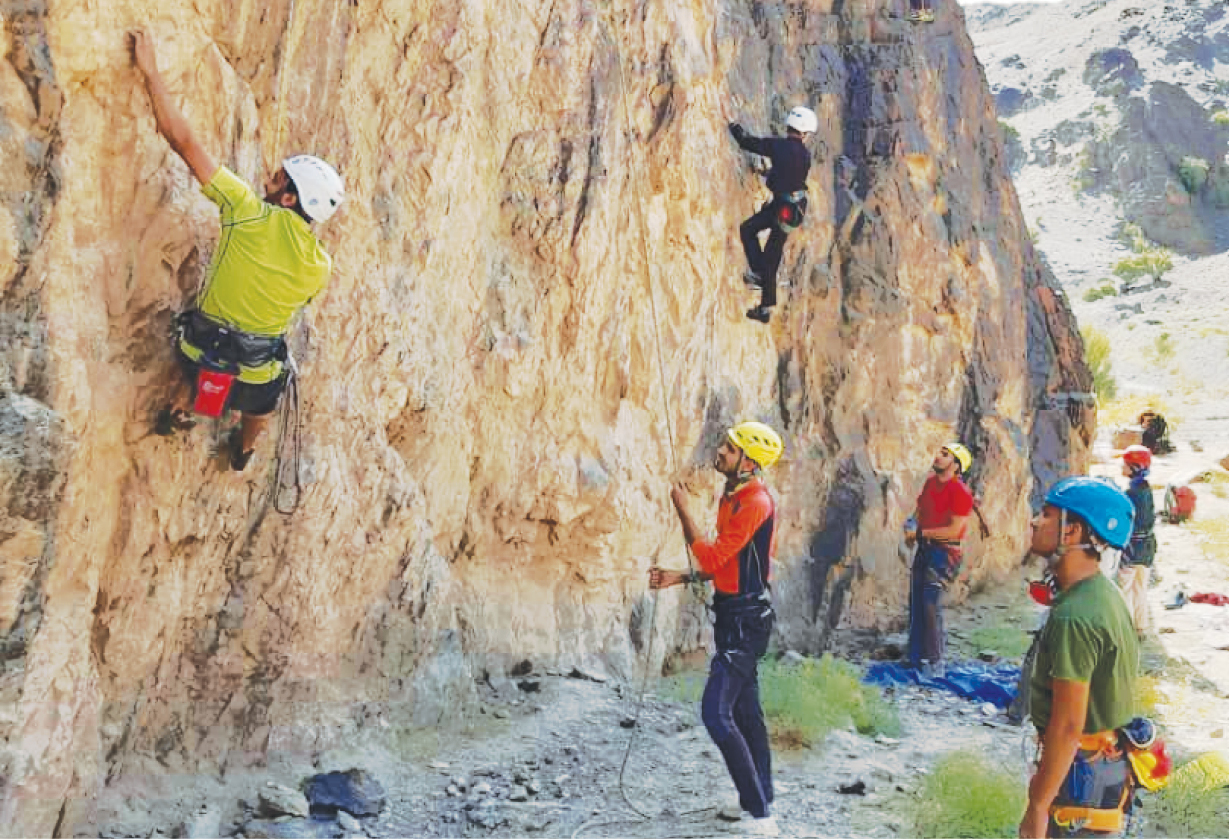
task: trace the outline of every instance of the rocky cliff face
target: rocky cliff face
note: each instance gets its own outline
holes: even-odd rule
[[[0,821],[11,834],[59,834],[90,823],[91,792],[129,771],[212,772],[259,761],[268,750],[309,750],[368,725],[429,726],[463,711],[475,680],[524,660],[631,675],[652,639],[652,659],[702,640],[701,609],[670,592],[653,622],[644,574],[651,561],[681,567],[685,552],[666,497],[672,473],[690,481],[707,516],[717,487],[708,462],[724,425],[756,416],[784,430],[789,454],[771,478],[780,495],[778,589],[783,643],[818,650],[834,627],[900,625],[906,585],[896,539],[937,444],[959,436],[979,455],[972,479],[994,534],[969,540],[974,581],[1014,564],[1024,550],[1031,478],[1080,468],[1092,424],[1080,401],[1089,379],[1066,303],[1032,253],[1003,160],[992,103],[957,9],[922,30],[844,0],[779,3],[402,2],[318,0],[65,4],[4,2],[0,209],[0,660]],[[348,180],[349,201],[321,233],[338,266],[327,295],[305,316],[292,344],[302,370],[302,503],[290,517],[275,512],[274,440],[242,475],[219,467],[220,430],[206,424],[177,441],[152,436],[149,419],[170,393],[169,321],[196,288],[218,232],[213,209],[159,136],[122,38],[136,24],[152,31],[166,77],[207,146],[251,181],[297,150],[333,159]],[[808,224],[787,245],[782,304],[770,329],[746,321],[736,226],[761,197],[759,182],[724,130],[733,118],[764,134],[802,101],[819,112]]]

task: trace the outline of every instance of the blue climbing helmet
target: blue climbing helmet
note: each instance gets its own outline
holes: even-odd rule
[[[1075,515],[1087,523],[1095,535],[1114,548],[1121,550],[1128,542],[1133,529],[1134,507],[1129,498],[1113,484],[1105,480],[1086,476],[1067,477],[1055,483],[1045,495],[1045,503]]]

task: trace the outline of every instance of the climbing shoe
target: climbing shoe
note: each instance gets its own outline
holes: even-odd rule
[[[229,438],[230,448],[230,463],[232,470],[239,472],[243,472],[254,454],[254,449],[244,451],[242,448],[242,435],[240,429],[236,428],[231,433]]]
[[[168,406],[160,410],[156,417],[154,425],[154,433],[166,437],[173,436],[177,431],[190,429],[195,426],[195,422],[187,411]]]
[[[770,815],[762,818],[755,818],[747,820],[743,822],[741,831],[744,835],[763,836],[780,836],[779,827],[774,816]]]
[[[743,281],[746,285],[755,289],[761,289],[763,286],[763,281],[759,274],[749,269],[743,274]]]
[[[771,307],[758,306],[751,309],[746,312],[746,317],[750,319],[758,321],[765,324],[769,323],[771,316]]]
[[[919,22],[923,19],[922,16],[923,13],[919,10],[911,9],[908,14],[907,19],[913,22]]]
[[[720,820],[732,822],[740,821],[743,817],[743,811],[741,805],[737,799],[723,803],[718,807],[717,816]]]

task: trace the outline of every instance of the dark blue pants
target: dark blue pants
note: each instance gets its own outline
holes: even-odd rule
[[[757,819],[768,815],[768,806],[773,800],[769,739],[758,691],[757,656],[752,652],[719,651],[712,661],[709,678],[702,699],[702,719],[711,737],[721,752],[738,793],[741,807]]]
[[[945,572],[947,564],[947,553],[945,549],[931,542],[920,541],[912,564],[909,604],[909,659],[912,666],[918,667],[923,660],[935,663],[943,661],[945,653],[945,636],[942,610],[943,600],[948,582]]]
[[[763,205],[759,211],[742,223],[740,227],[740,236],[747,260],[749,268],[759,276],[762,282],[761,305],[765,307],[775,306],[777,287],[776,278],[787,236],[777,224],[777,202],[773,200]],[[759,242],[759,234],[766,229],[770,232],[766,244],[762,249]]]

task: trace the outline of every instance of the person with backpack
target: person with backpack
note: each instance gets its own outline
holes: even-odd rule
[[[805,144],[818,127],[817,117],[811,109],[799,106],[793,109],[786,118],[787,136],[762,138],[749,135],[739,123],[729,123],[729,131],[742,149],[770,158],[771,168],[766,177],[766,184],[773,198],[740,225],[740,236],[748,264],[743,280],[751,287],[761,289],[761,305],[747,311],[746,317],[767,324],[771,317],[771,309],[776,303],[777,275],[787,235],[801,225],[806,209],[806,181],[812,157]],[[769,231],[767,243],[761,248],[759,237],[764,230]]]
[[[1163,416],[1151,408],[1147,408],[1139,415],[1138,422],[1141,429],[1141,442],[1153,455],[1164,455],[1173,451],[1173,446],[1168,435],[1168,422]]]
[[[750,814],[748,833],[775,836],[779,830],[769,808],[774,799],[768,734],[759,697],[757,663],[766,653],[774,619],[769,583],[775,531],[775,504],[761,475],[780,458],[785,445],[774,430],[760,422],[744,422],[728,430],[713,465],[726,481],[718,510],[716,539],[707,541],[685,507],[686,489],[681,483],[672,487],[671,499],[700,570],[690,574],[653,567],[650,571],[649,586],[654,590],[702,580],[712,581],[714,588],[712,604],[716,650],[702,698],[701,715],[708,732],[721,753],[739,796],[739,806],[720,811],[720,817],[738,821],[744,811]]]
[[[1154,497],[1148,478],[1153,454],[1144,445],[1131,445],[1120,454],[1123,464],[1123,475],[1130,480],[1126,494],[1134,507],[1134,522],[1129,541],[1122,553],[1118,574],[1118,582],[1133,618],[1138,635],[1142,637],[1150,627],[1150,614],[1147,598],[1148,585],[1156,550]]]
[[[964,445],[953,442],[942,447],[935,456],[927,479],[918,498],[915,512],[906,525],[906,543],[917,545],[912,565],[909,601],[909,640],[908,651],[910,664],[926,678],[940,678],[945,675],[945,634],[942,610],[944,595],[958,572],[962,561],[961,544],[975,503],[972,494],[961,478],[972,465],[972,455]]]
[[[1112,582],[1101,571],[1100,554],[1106,547],[1123,549],[1130,541],[1135,508],[1125,494],[1107,481],[1083,476],[1061,479],[1047,491],[1041,512],[1031,521],[1031,552],[1044,558],[1058,589],[1041,632],[1029,681],[1029,711],[1038,733],[1040,756],[1028,787],[1028,803],[1017,834],[1024,839],[1098,835],[1110,836],[1123,834],[1135,783],[1123,731],[1133,724],[1139,661],[1138,641],[1127,606]]]
[[[328,221],[344,200],[344,185],[334,167],[319,158],[301,153],[285,159],[267,182],[263,199],[228,167],[220,166],[195,135],[161,77],[151,37],[139,30],[129,33],[130,49],[151,101],[156,128],[191,171],[206,196],[219,207],[222,232],[205,281],[193,307],[179,316],[176,351],[185,379],[179,395],[157,415],[154,432],[166,436],[195,425],[189,405],[202,408],[206,397],[215,397],[205,410],[216,417],[229,407],[241,412],[241,424],[231,435],[231,469],[243,472],[290,379],[285,336],[296,313],[326,288],[333,261],[311,229],[311,223]],[[195,403],[187,396],[191,385]]]

